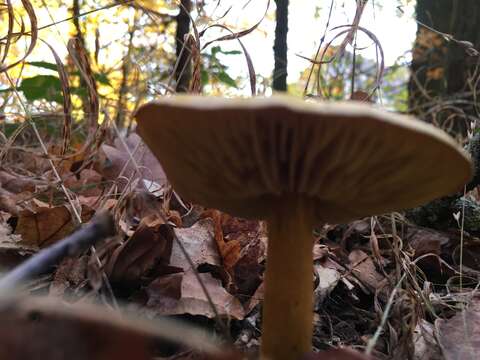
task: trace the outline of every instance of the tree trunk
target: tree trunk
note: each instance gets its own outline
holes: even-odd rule
[[[192,0],[181,0],[180,11],[176,18],[177,25],[176,32],[176,51],[177,61],[175,73],[176,85],[176,92],[187,92],[189,88],[189,84],[191,79],[191,64],[190,49],[186,46],[184,47],[185,36],[189,34],[190,28],[190,16],[189,16],[192,6]]]
[[[277,8],[276,9],[276,23],[274,47],[273,46],[274,54],[274,61],[273,81],[272,88],[276,91],[287,91],[287,51],[288,15],[288,10],[289,0],[275,0]]]
[[[472,103],[474,99],[472,94],[479,89],[477,84],[479,76],[477,68],[479,57],[475,54],[480,45],[480,32],[477,27],[480,20],[480,2],[476,0],[417,0],[416,10],[419,23],[416,41],[413,50],[411,70],[412,74],[409,85],[409,103],[411,112],[428,121],[436,123],[452,133],[466,135],[470,123],[469,116],[476,115],[476,111]],[[433,31],[421,25],[427,25],[438,32]],[[447,40],[451,36],[454,40]]]

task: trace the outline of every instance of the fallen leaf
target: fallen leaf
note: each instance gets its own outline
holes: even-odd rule
[[[448,320],[440,319],[436,320],[435,325],[438,341],[446,360],[474,360],[480,358],[480,325],[480,304],[478,300],[474,300],[470,307],[458,313]]]
[[[384,276],[377,271],[374,263],[372,259],[364,252],[360,250],[353,250],[349,255],[350,267],[353,277],[359,280],[363,285],[367,287],[368,292],[375,293],[384,280]]]
[[[60,263],[55,272],[49,288],[49,295],[59,298],[67,297],[69,301],[73,295],[81,296],[81,292],[76,292],[77,288],[83,284],[87,285],[87,270],[88,256],[83,256],[79,258],[75,257],[67,257]]]
[[[0,211],[4,211],[9,213],[13,215],[17,215],[19,210],[17,206],[17,199],[16,195],[2,188],[0,188]]]
[[[451,242],[448,235],[437,230],[419,227],[410,226],[408,230],[406,238],[408,243],[413,250],[414,251],[413,258],[418,260],[416,263],[419,267],[426,275],[428,279],[442,281],[439,277],[453,275],[452,270],[442,264],[440,260],[442,253],[442,247],[447,245]]]
[[[438,345],[438,343],[435,337],[435,330],[433,325],[425,320],[422,319],[416,327],[413,335],[414,353],[414,360],[445,360]]]
[[[28,210],[24,210],[19,213],[14,233],[22,237],[21,244],[41,248],[48,246],[65,237],[71,234],[77,226],[72,219],[72,216],[66,206],[46,207],[38,207],[35,212]],[[82,220],[86,223],[93,215],[93,209],[82,207]]]
[[[146,307],[154,311],[160,315],[177,315],[182,314],[201,315],[210,318],[214,318],[215,314],[206,296],[193,271],[186,271],[188,272],[168,275],[160,277],[155,280],[147,287],[146,292],[148,296]],[[214,278],[209,273],[200,273],[200,278],[207,290],[220,316],[228,316],[241,321],[244,317],[244,310],[238,299],[234,297],[225,290],[221,284],[221,281]]]
[[[235,239],[227,242],[224,236],[223,223],[224,214],[217,210],[208,210],[207,214],[211,216],[213,220],[214,224],[214,238],[215,240],[222,259],[222,263],[226,270],[230,271],[236,263],[240,257],[240,253],[241,247],[239,242]]]
[[[103,144],[101,147],[106,157],[106,161],[100,164],[98,169],[102,175],[106,178],[117,182],[122,190],[127,183],[127,180],[133,177],[148,180],[153,187],[155,184],[162,187],[166,184],[166,176],[161,166],[156,158],[137,134],[133,133],[124,141],[128,148],[128,151],[120,140],[116,139],[114,146]],[[118,180],[121,173],[124,178],[121,182]],[[135,164],[131,161],[130,152],[135,160]],[[135,174],[138,169],[139,174]]]
[[[354,91],[351,95],[350,100],[356,101],[367,102],[373,103],[373,102],[368,93],[364,91],[360,90],[356,90],[358,91]]]
[[[109,259],[106,266],[106,272],[113,283],[128,287],[138,283],[144,275],[156,265],[160,263],[168,264],[172,250],[173,235],[170,226],[164,224],[161,220],[155,222],[142,222],[131,237],[115,250]]]
[[[90,169],[83,169],[78,176],[74,175],[71,173],[64,174],[62,178],[65,178],[64,184],[71,190],[77,194],[86,197],[100,196],[103,192],[102,187],[102,177],[99,173],[94,170]]]
[[[221,263],[221,260],[214,237],[214,225],[211,219],[202,219],[189,228],[180,228],[174,229],[175,234],[179,242],[181,243],[191,259],[196,268],[201,265],[206,264],[220,267]],[[175,240],[172,247],[172,254],[171,256],[170,265],[181,268],[187,272],[190,268],[185,256],[178,243]]]
[[[336,268],[329,267],[325,264],[315,263],[314,265],[314,269],[318,277],[318,284],[314,291],[315,297],[315,302],[319,304],[323,303],[325,299],[337,285],[341,278],[340,272]]]
[[[228,215],[217,210],[206,210],[202,216],[207,216],[213,219],[215,226],[215,239],[221,256],[223,267],[229,274],[233,282],[233,288],[229,286],[236,293],[243,296],[251,296],[261,282],[261,275],[264,268],[259,264],[265,258],[265,249],[264,242],[261,240],[262,236],[266,237],[266,231],[259,221],[242,219]]]
[[[36,186],[41,184],[40,181],[25,177],[21,176],[16,176],[11,174],[4,171],[0,171],[0,184],[2,188],[10,192],[17,194],[25,191],[34,192],[36,188]]]

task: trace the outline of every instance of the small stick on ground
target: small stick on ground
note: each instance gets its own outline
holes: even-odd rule
[[[58,264],[63,258],[80,253],[104,238],[114,235],[115,231],[112,217],[107,213],[102,213],[94,218],[91,222],[69,236],[57,243],[41,251],[16,267],[0,279],[0,292],[20,286],[28,280],[50,270],[52,266]]]

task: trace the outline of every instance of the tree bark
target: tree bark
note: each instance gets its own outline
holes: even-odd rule
[[[468,116],[475,114],[475,107],[470,104],[473,100],[472,92],[478,90],[476,82],[479,78],[477,68],[479,57],[475,55],[475,51],[480,45],[480,32],[477,27],[480,20],[480,2],[476,0],[417,0],[416,10],[419,23],[416,42],[413,49],[411,70],[412,76],[409,85],[409,103],[411,112],[425,119],[446,127],[451,133],[465,135],[469,125]],[[455,109],[447,109],[442,105],[447,101],[454,104]],[[422,25],[426,25],[443,34],[435,33]],[[469,41],[474,47],[467,46]],[[454,40],[447,40],[451,35]]]
[[[287,45],[288,23],[288,10],[289,0],[275,0],[277,8],[276,9],[276,24],[274,45],[273,49],[274,51],[274,62],[273,81],[272,88],[276,91],[287,91],[287,64],[288,66],[287,53],[288,48]]]
[[[191,63],[190,50],[184,45],[185,37],[189,34],[190,28],[190,16],[189,16],[192,6],[192,0],[181,0],[181,4],[179,13],[176,18],[177,25],[176,32],[176,51],[177,61],[175,73],[176,85],[176,92],[188,92],[191,78]]]

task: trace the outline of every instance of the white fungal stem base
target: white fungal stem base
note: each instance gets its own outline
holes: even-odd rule
[[[263,306],[263,315],[261,355],[261,359],[278,360],[295,360],[311,350],[313,323],[313,242],[312,238],[313,216],[313,208],[308,200],[299,198],[283,201],[282,205],[268,221],[269,238],[268,243],[267,266],[265,280],[265,296]]]

